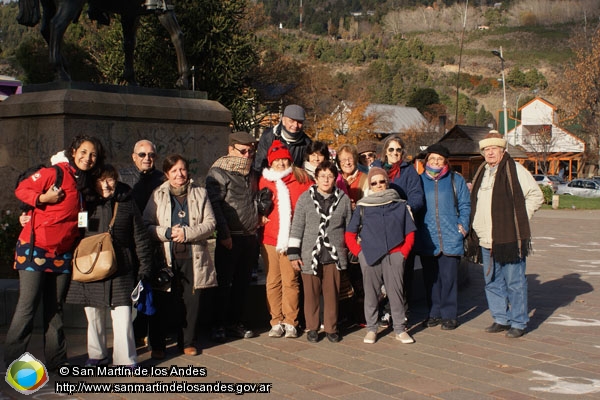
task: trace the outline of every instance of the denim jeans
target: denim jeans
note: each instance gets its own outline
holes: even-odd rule
[[[4,359],[6,367],[26,351],[32,334],[34,318],[38,305],[42,302],[43,314],[45,365],[50,371],[67,361],[67,348],[63,328],[63,307],[64,301],[71,277],[71,274],[64,274],[19,270],[19,297],[10,327],[6,336]]]
[[[514,328],[525,329],[529,319],[528,315],[527,290],[527,281],[525,273],[526,267],[526,261],[523,257],[518,263],[504,264],[500,264],[490,259],[490,249],[482,248],[483,269],[485,281],[485,290],[489,308],[493,318],[496,323],[504,325],[510,325]]]

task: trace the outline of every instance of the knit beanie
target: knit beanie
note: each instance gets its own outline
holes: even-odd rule
[[[389,184],[389,180],[387,172],[382,168],[378,167],[373,167],[369,170],[368,175],[368,182],[370,186],[371,180],[374,176],[380,175],[384,176],[385,179],[387,184]]]
[[[268,151],[267,157],[269,168],[275,160],[280,159],[288,159],[293,164],[293,159],[290,152],[286,146],[282,142],[278,140],[274,140],[271,146]]]
[[[500,134],[495,130],[491,130],[479,143],[480,151],[483,151],[486,147],[491,146],[496,146],[501,147],[506,149],[507,145],[506,139]]]

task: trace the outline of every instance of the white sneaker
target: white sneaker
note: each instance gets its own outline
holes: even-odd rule
[[[296,328],[292,325],[288,324],[284,324],[285,328],[285,338],[297,338],[298,336],[298,334]]]
[[[364,343],[370,344],[374,344],[376,341],[377,337],[377,333],[373,331],[368,331],[363,340]]]
[[[284,328],[282,324],[277,324],[279,325],[272,326],[272,327],[268,334],[269,337],[273,337],[278,338],[283,336],[285,332]]]
[[[408,332],[407,333],[406,331],[399,334],[396,334],[396,339],[400,341],[404,344],[410,344],[415,342],[415,341]]]

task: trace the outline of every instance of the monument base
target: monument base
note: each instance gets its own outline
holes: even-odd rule
[[[179,153],[189,160],[191,176],[202,183],[207,171],[215,160],[227,152],[227,137],[230,132],[231,112],[216,101],[207,100],[204,92],[139,88],[71,82],[59,82],[49,84],[24,86],[23,94],[11,96],[0,105],[0,180],[5,190],[0,192],[0,210],[15,209],[17,203],[13,193],[16,177],[30,166],[42,163],[49,165],[51,156],[69,145],[75,136],[83,134],[94,136],[102,141],[107,154],[106,161],[119,168],[133,165],[131,156],[134,144],[141,139],[148,139],[156,145],[159,158],[156,168],[161,169],[162,159],[168,154]]]

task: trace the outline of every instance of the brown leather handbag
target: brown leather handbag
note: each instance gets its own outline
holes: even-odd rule
[[[82,239],[74,252],[73,259],[73,263],[72,280],[79,282],[93,282],[102,280],[108,278],[117,271],[117,264],[115,252],[113,247],[111,234],[118,207],[118,202],[115,202],[112,219],[109,225],[108,232],[98,234]]]

